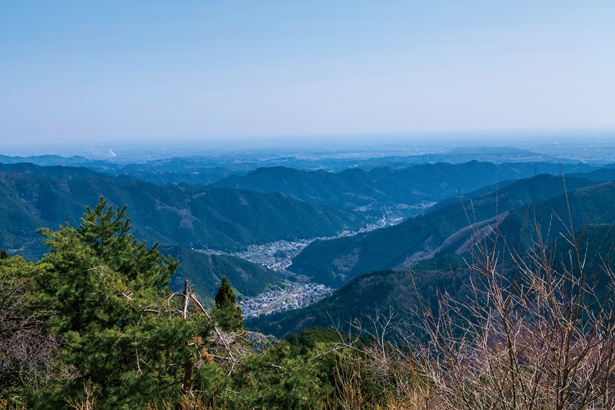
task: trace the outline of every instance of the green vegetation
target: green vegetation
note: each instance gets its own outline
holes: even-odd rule
[[[567,215],[565,189],[562,178],[540,175],[530,179],[518,181],[500,189],[494,186],[489,193],[476,196],[471,194],[446,205],[434,207],[433,211],[407,220],[401,224],[350,237],[314,242],[293,260],[290,270],[309,276],[315,281],[337,288],[349,280],[361,274],[384,269],[403,269],[414,267],[423,260],[462,253],[476,232],[489,233],[500,224],[509,244],[517,244],[522,238],[513,238],[513,234],[522,232],[523,227],[534,227],[534,221],[529,219],[527,215],[535,215],[535,222],[545,229],[551,227],[550,238],[558,236],[560,232],[565,232],[565,226],[560,223],[552,228],[551,220],[554,215]],[[579,229],[586,223],[612,223],[615,219],[615,214],[609,211],[610,198],[614,196],[615,186],[611,183],[588,188],[596,183],[582,179],[570,178],[565,181],[568,189],[573,190],[571,206],[574,216],[574,229]],[[526,240],[534,233],[526,229]]]
[[[613,259],[615,233],[609,213],[615,196],[613,183],[578,189],[562,197],[552,197],[529,207],[515,208],[488,234],[480,234],[486,225],[473,224],[467,237],[451,237],[466,214],[459,205],[458,212],[430,220],[442,222],[432,229],[425,218],[416,238],[440,234],[445,245],[433,260],[423,260],[426,271],[383,270],[356,276],[323,301],[301,310],[271,316],[259,322],[260,330],[281,335],[297,331],[282,342],[244,328],[231,277],[210,278],[217,288],[212,309],[204,308],[187,280],[175,293],[168,286],[178,267],[178,261],[135,237],[125,207],[113,207],[103,198],[75,224],[66,223],[56,230],[42,228],[48,252],[36,263],[6,254],[0,258],[0,406],[8,408],[139,409],[397,409],[613,408],[615,404],[615,313]],[[495,199],[477,197],[473,214],[479,220],[488,216]],[[501,203],[514,202],[526,191],[506,191]],[[175,248],[180,260],[203,257]],[[456,245],[469,237],[473,240],[467,248]],[[245,322],[249,329],[258,322]]]
[[[179,290],[183,287],[184,280],[188,280],[198,296],[208,304],[213,304],[213,299],[221,282],[223,275],[227,277],[239,294],[243,296],[253,296],[281,286],[282,282],[278,274],[271,270],[243,259],[227,255],[209,254],[179,247],[160,247],[161,252],[172,255],[179,263],[176,274],[171,277],[170,289]]]
[[[74,374],[49,390],[33,391],[30,400],[31,405],[40,408],[58,408],[66,404],[69,398],[77,399],[84,393],[96,394],[99,408],[134,408],[142,403],[139,392],[143,392],[153,402],[179,397],[181,389],[193,382],[184,369],[186,363],[191,361],[193,353],[188,344],[196,337],[206,338],[211,327],[203,314],[183,317],[175,313],[181,306],[180,300],[172,298],[166,285],[178,264],[173,260],[162,256],[155,247],[147,249],[145,243],[139,242],[129,233],[130,225],[123,209],[112,209],[102,199],[97,206],[87,212],[78,228],[65,225],[57,231],[43,230],[50,250],[38,265],[42,269],[35,279],[42,294],[44,305],[54,314],[47,325],[50,333],[62,338],[62,344],[55,358],[61,367]]]
[[[220,287],[215,297],[215,305],[212,311],[212,316],[219,325],[221,329],[228,332],[243,329],[243,321],[240,308],[236,304],[236,299],[233,290],[226,277],[223,276]]]
[[[54,228],[67,222],[72,225],[78,224],[85,205],[94,203],[103,195],[114,206],[127,205],[131,211],[131,219],[135,235],[151,243],[158,242],[164,245],[191,248],[236,251],[245,249],[249,244],[258,244],[281,240],[291,240],[333,235],[344,230],[360,227],[363,219],[346,211],[334,209],[300,201],[281,194],[261,194],[256,192],[188,186],[159,186],[124,176],[116,177],[96,174],[81,168],[39,167],[28,164],[14,167],[11,172],[0,172],[0,242],[10,255],[17,252],[26,258],[39,259],[46,250],[35,231],[40,228]]]
[[[65,223],[57,231],[42,229],[49,251],[38,263],[26,262],[19,255],[0,260],[0,405],[8,408],[81,409],[252,408],[306,409],[330,407],[335,401],[335,373],[342,356],[335,353],[335,343],[330,332],[320,331],[326,337],[319,337],[314,330],[309,337],[298,336],[292,343],[280,342],[272,344],[262,335],[245,331],[230,282],[224,277],[215,299],[216,305],[210,312],[203,308],[186,283],[182,292],[172,293],[167,286],[177,267],[177,261],[162,255],[156,246],[148,247],[133,236],[125,208],[113,208],[102,198],[94,208],[88,208],[77,228]]]

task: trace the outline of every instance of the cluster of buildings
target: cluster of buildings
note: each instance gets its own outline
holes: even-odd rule
[[[291,259],[302,251],[312,240],[301,240],[290,242],[284,240],[260,245],[250,245],[246,251],[233,253],[231,255],[248,260],[261,265],[278,272],[286,269],[291,263]]]
[[[282,311],[295,309],[307,306],[331,294],[333,290],[321,284],[307,283],[300,283],[286,282],[286,286],[280,290],[270,291],[253,298],[247,298],[240,301],[239,305],[245,318],[269,314]]]
[[[316,302],[331,294],[333,290],[321,284],[286,281],[283,289],[266,292],[256,297],[243,299],[239,303],[245,318],[300,308]],[[334,239],[334,237],[318,238],[306,240],[299,240],[291,242],[285,240],[259,245],[250,245],[246,251],[229,254],[264,266],[277,272],[282,276],[296,276],[285,269],[292,264],[292,258],[299,254],[303,249],[316,239]],[[384,218],[363,228],[359,232],[364,232],[374,230],[391,223]],[[344,231],[336,237],[351,236],[358,232]],[[208,251],[214,253],[223,253],[218,251]]]
[[[285,272],[287,267],[291,265],[291,260],[313,241],[318,240],[326,240],[355,235],[359,233],[367,232],[389,225],[397,224],[403,220],[403,217],[387,219],[384,215],[381,219],[356,231],[344,231],[335,236],[298,240],[290,242],[283,240],[264,244],[248,246],[246,251],[232,253],[228,253],[229,255],[241,258],[271,269],[277,272]],[[208,251],[215,253],[223,253],[218,251]]]

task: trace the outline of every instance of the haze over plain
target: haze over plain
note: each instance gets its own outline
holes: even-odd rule
[[[317,1],[306,3],[277,1],[195,2],[91,2],[55,1],[3,2],[0,6],[0,57],[2,142],[6,146],[34,146],[42,144],[93,144],[122,141],[140,142],[207,141],[215,139],[278,137],[293,140],[308,135],[404,133],[506,130],[615,130],[612,108],[615,104],[615,4],[607,1],[583,2],[566,1],[464,2],[452,1],[430,2]]]

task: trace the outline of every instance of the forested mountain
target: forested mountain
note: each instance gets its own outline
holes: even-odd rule
[[[320,170],[311,172],[282,167],[260,168],[244,176],[231,176],[214,183],[213,186],[253,190],[259,192],[282,192],[302,200],[369,212],[374,214],[383,213],[385,209],[395,207],[401,215],[408,216],[420,213],[414,206],[426,203],[437,202],[449,197],[467,193],[500,182],[531,177],[539,172],[557,174],[561,172],[560,165],[548,163],[510,163],[496,164],[484,162],[471,161],[463,164],[440,163],[415,165],[408,167],[382,167],[365,170],[355,168],[336,173]],[[575,166],[567,164],[567,168],[577,171],[594,169],[586,165],[580,164]]]
[[[611,396],[593,385],[612,386],[613,356],[612,328],[615,306],[609,293],[614,287],[615,183],[565,178],[544,175],[480,190],[462,196],[463,202],[445,201],[428,213],[393,227],[336,241],[318,242],[305,250],[330,249],[332,259],[347,272],[319,272],[324,280],[335,284],[356,275],[352,268],[375,266],[374,261],[392,262],[398,270],[371,271],[349,280],[330,297],[304,309],[266,316],[246,322],[247,328],[280,336],[316,325],[335,327],[341,332],[312,329],[282,342],[244,328],[231,286],[246,296],[279,285],[275,273],[235,258],[196,252],[183,246],[151,247],[132,236],[132,232],[146,234],[149,243],[175,237],[189,241],[197,227],[237,226],[233,239],[264,237],[268,233],[258,224],[299,225],[340,221],[340,226],[356,221],[351,215],[289,198],[287,194],[270,194],[184,185],[164,187],[125,177],[72,174],[70,169],[46,170],[28,167],[24,172],[0,172],[2,226],[16,227],[18,223],[34,227],[61,218],[81,222],[43,230],[49,249],[37,264],[3,252],[0,258],[0,335],[0,405],[11,408],[59,408],[63,406],[109,408],[343,408],[385,404],[392,408],[403,408],[417,396],[426,404],[457,394],[458,379],[472,396],[487,383],[498,383],[511,373],[540,382],[541,400],[550,401],[552,385],[562,386],[549,370],[561,363],[561,357],[574,358],[571,369],[593,369],[583,392],[600,403]],[[84,200],[94,204],[102,192],[107,198],[80,218]],[[203,308],[192,292],[206,300],[217,294],[212,308]],[[501,373],[485,375],[484,359],[489,361]],[[311,253],[313,266],[330,255]],[[493,392],[488,389],[479,396],[492,404]],[[570,346],[560,342],[573,331]],[[194,288],[179,286],[188,278]],[[446,300],[452,301],[454,309],[446,310]],[[138,209],[130,224],[131,207]]]
[[[6,164],[0,163],[0,172],[5,173],[18,173],[29,174],[44,177],[48,177],[60,179],[91,178],[99,177],[100,178],[111,177],[104,174],[97,173],[87,168],[72,166],[55,165],[53,166],[40,166],[30,163],[24,163]]]
[[[558,196],[557,200],[535,207],[548,213],[537,221],[543,226],[549,226],[548,212],[551,208],[560,215],[566,215],[563,178],[546,175],[518,181],[502,188],[493,186],[490,193],[477,196],[469,194],[467,200],[447,201],[448,205],[436,206],[433,211],[407,220],[401,224],[350,237],[346,237],[328,241],[315,241],[293,260],[290,270],[309,276],[315,281],[336,287],[360,274],[377,270],[412,267],[420,261],[447,254],[455,255],[463,251],[471,242],[471,238],[477,231],[486,234],[502,223],[511,232],[519,232],[520,225],[512,228],[512,224],[532,224],[534,220],[528,220],[526,205],[540,202]],[[597,188],[575,191],[572,197],[580,199],[572,204],[576,212],[589,218],[591,214],[599,217],[598,209],[603,210],[608,221],[608,202],[604,194],[613,192],[613,184],[608,184]],[[567,178],[565,182],[568,190],[596,185],[596,182],[577,178]],[[590,219],[575,221],[576,228]]]
[[[97,203],[100,196],[107,198],[110,204],[121,207],[128,206],[133,223],[135,235],[150,242],[188,247],[239,250],[250,244],[333,235],[340,231],[360,227],[362,220],[351,213],[297,200],[281,194],[263,194],[247,191],[188,186],[158,186],[132,178],[89,175],[90,171],[76,168],[45,168],[24,165],[21,172],[0,172],[0,242],[2,247],[11,250],[19,250],[22,255],[40,256],[42,250],[36,230],[42,227],[53,227],[66,222],[77,223],[85,206]]]
[[[223,276],[227,277],[235,290],[242,296],[254,296],[274,288],[281,286],[281,280],[279,275],[271,270],[243,259],[226,255],[208,254],[177,246],[175,247],[161,247],[160,251],[164,254],[169,254],[179,262],[177,273],[171,277],[171,289],[180,290],[187,278],[201,300],[211,303],[220,285]]]
[[[441,294],[449,294],[459,303],[466,303],[471,292],[468,288],[472,282],[477,283],[476,270],[470,264],[480,264],[480,254],[465,253],[464,259],[455,264],[448,264],[438,269],[387,270],[365,273],[351,280],[328,297],[305,308],[250,319],[246,321],[246,327],[261,332],[281,337],[315,326],[335,328],[343,334],[362,328],[371,331],[377,319],[381,321],[377,326],[381,326],[388,319],[395,323],[404,323],[406,331],[421,335],[423,325],[420,321],[425,309],[437,310]],[[589,225],[575,233],[575,239],[559,235],[561,229],[551,233],[553,239],[547,247],[551,265],[560,275],[568,269],[574,276],[580,274],[571,256],[578,250],[582,251],[584,273],[600,284],[600,292],[610,292],[607,285],[609,275],[615,270],[615,227],[612,223],[615,219],[615,215],[610,215],[611,224]],[[500,252],[502,260],[497,269],[507,275],[518,274],[519,264],[506,257],[507,251]],[[531,267],[537,261],[530,258],[526,247],[520,254],[515,248],[511,250]],[[487,254],[494,251],[492,242],[486,241],[482,245]],[[523,234],[537,238],[529,227]],[[549,203],[544,203],[539,214],[548,209]],[[582,190],[574,195],[578,197],[584,195]],[[438,264],[426,262],[425,266],[434,266]],[[508,233],[502,228],[501,233]],[[578,209],[579,204],[572,207]]]
[[[603,168],[597,170],[585,173],[579,174],[571,174],[571,176],[576,176],[598,181],[603,181],[603,182],[615,180],[615,168],[611,166]]]

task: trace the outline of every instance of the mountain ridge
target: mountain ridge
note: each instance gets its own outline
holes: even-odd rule
[[[482,223],[504,213],[534,202],[540,202],[564,194],[564,187],[562,178],[544,174],[535,177],[514,182],[501,190],[497,189],[478,197],[468,196],[468,202],[451,203],[407,220],[397,225],[380,229],[352,237],[335,239],[328,241],[315,241],[294,258],[288,270],[310,277],[315,281],[334,287],[339,287],[347,280],[360,274],[378,270],[409,267],[442,251],[445,241],[475,223]],[[594,186],[597,182],[576,178],[568,178],[565,185],[570,189]],[[512,217],[506,214],[506,219],[497,222],[502,223]],[[520,217],[515,213],[515,220]]]
[[[321,236],[330,236],[347,229],[355,229],[362,225],[362,220],[349,212],[296,200],[281,194],[260,194],[255,192],[206,187],[178,186],[159,186],[129,177],[89,176],[87,171],[76,170],[77,176],[69,178],[65,175],[45,176],[46,172],[58,174],[57,170],[34,168],[38,173],[0,172],[0,246],[9,249],[30,248],[24,253],[39,254],[43,248],[39,237],[33,232],[42,227],[55,227],[66,222],[76,225],[86,205],[94,205],[102,195],[113,205],[119,207],[127,206],[132,219],[135,234],[142,239],[167,245],[179,245],[190,248],[210,248],[235,251],[244,249],[247,245],[283,240],[303,239]],[[62,173],[71,173],[71,169],[63,169]]]

